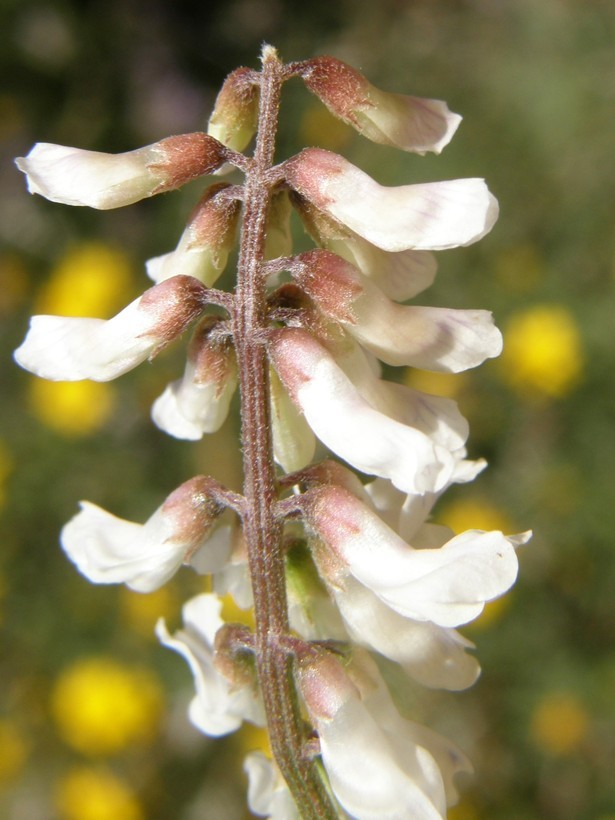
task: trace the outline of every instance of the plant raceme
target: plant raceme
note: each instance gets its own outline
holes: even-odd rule
[[[196,727],[214,737],[232,732],[245,720],[268,728],[273,758],[254,752],[245,762],[251,811],[274,818],[443,818],[456,796],[453,776],[471,765],[453,743],[400,716],[382,671],[396,663],[412,685],[458,690],[471,686],[480,672],[469,642],[457,630],[513,585],[517,572],[516,548],[530,536],[472,530],[458,534],[428,521],[435,501],[452,484],[473,480],[485,463],[466,459],[467,424],[454,402],[383,378],[381,363],[454,373],[474,367],[501,352],[501,336],[488,312],[405,305],[434,281],[435,251],[473,243],[489,232],[497,217],[497,203],[481,178],[384,187],[339,155],[314,147],[276,164],[274,154],[281,85],[296,76],[337,116],[371,141],[418,153],[441,152],[461,122],[442,102],[382,92],[347,64],[328,56],[284,65],[272,47],[264,46],[261,72],[242,67],[229,75],[218,96],[208,132],[177,136],[119,156],[40,143],[16,164],[27,176],[29,190],[61,203],[105,209],[119,207],[214,173],[174,250],[145,264],[154,285],[112,319],[36,316],[14,357],[27,370],[49,380],[111,380],[140,364],[191,328],[185,370],[153,404],[154,424],[177,439],[196,440],[220,428],[239,385],[245,482],[239,493],[206,476],[193,477],[174,490],[144,524],[123,521],[88,501],[62,531],[62,546],[80,571],[96,583],[123,583],[140,592],[155,590],[185,564],[213,576],[213,591],[185,603],[184,628],[171,635],[162,621],[156,630],[162,642],[185,657],[195,677],[196,694],[188,712]],[[222,622],[220,594],[230,593],[241,608],[254,607],[255,629]],[[293,255],[290,218],[294,211],[317,247]],[[233,293],[214,289],[238,240],[237,284]],[[221,173],[242,172],[243,182],[220,181]],[[242,153],[255,135],[253,154]]]

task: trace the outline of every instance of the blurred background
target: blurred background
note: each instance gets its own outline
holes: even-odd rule
[[[240,475],[236,417],[211,439],[195,445],[166,438],[149,421],[149,405],[184,365],[181,345],[111,384],[41,382],[16,368],[11,358],[33,312],[109,317],[148,286],[143,260],[174,248],[200,184],[117,211],[97,212],[57,205],[29,196],[12,160],[40,140],[105,151],[127,151],[171,134],[203,129],[222,78],[237,65],[257,66],[262,41],[273,43],[287,61],[328,53],[351,63],[382,89],[445,99],[465,120],[443,156],[421,158],[369,143],[330,117],[297,81],[284,90],[279,158],[314,143],[340,152],[385,184],[483,175],[501,203],[501,218],[492,233],[477,245],[440,254],[438,282],[417,301],[429,304],[492,309],[506,337],[504,357],[453,379],[415,372],[395,375],[415,385],[456,398],[471,424],[470,455],[487,457],[490,467],[471,485],[448,491],[434,518],[457,528],[534,529],[534,541],[522,550],[520,580],[511,594],[493,605],[464,633],[477,644],[484,675],[472,690],[454,695],[416,691],[413,717],[453,737],[475,762],[475,778],[466,780],[452,820],[615,820],[615,381],[615,284],[613,118],[615,95],[615,5],[607,0],[331,0],[210,0],[208,4],[177,0],[2,0],[0,7],[0,325],[2,396],[0,420],[0,816],[16,820],[155,820],[247,817],[241,758],[259,739],[245,732],[213,743],[190,728],[184,712],[193,687],[185,662],[156,643],[152,628],[160,613],[176,628],[183,600],[203,588],[204,580],[186,571],[157,593],[142,596],[117,587],[92,586],[75,571],[58,546],[58,532],[84,497],[125,518],[143,522],[175,486],[200,471],[239,487]]]

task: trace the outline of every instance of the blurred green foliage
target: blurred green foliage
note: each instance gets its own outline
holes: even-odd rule
[[[477,644],[484,675],[472,690],[459,694],[417,693],[415,717],[455,738],[475,762],[476,774],[451,817],[461,820],[613,820],[615,816],[615,430],[614,340],[615,288],[613,117],[615,98],[615,6],[608,0],[312,0],[212,0],[206,3],[156,0],[4,0],[0,6],[0,298],[3,393],[0,436],[0,816],[15,820],[238,818],[245,817],[240,737],[212,743],[187,725],[185,706],[192,684],[182,663],[150,637],[158,611],[177,624],[182,600],[202,588],[203,580],[184,572],[160,598],[137,603],[124,589],[92,586],[75,572],[57,545],[57,533],[83,497],[131,520],[144,520],[173,488],[196,472],[210,472],[235,487],[240,482],[236,418],[217,436],[197,446],[165,438],[148,420],[149,403],[182,368],[180,348],[122,378],[104,395],[47,393],[9,359],[68,253],[91,242],[121,255],[130,272],[124,286],[126,302],[147,285],[142,260],[172,249],[198,192],[193,184],[183,191],[105,214],[60,206],[29,195],[11,160],[39,140],[108,151],[128,150],[174,133],[203,129],[221,79],[238,64],[256,65],[262,41],[272,42],[287,61],[328,53],[352,63],[383,89],[442,98],[465,118],[458,134],[441,157],[417,158],[366,142],[318,112],[316,100],[293,82],[285,92],[279,147],[281,159],[311,141],[340,151],[384,184],[484,175],[500,201],[502,217],[491,235],[475,246],[441,254],[438,282],[423,298],[426,303],[492,309],[514,352],[440,388],[458,399],[471,424],[470,455],[487,457],[491,467],[471,486],[455,488],[443,500],[435,516],[487,528],[505,520],[513,531],[533,527],[535,538],[522,552],[520,580],[510,596],[465,632]],[[126,728],[125,741],[110,751],[74,742],[57,703],[62,682],[84,657],[114,661],[136,680],[148,674],[165,707],[151,713],[152,732],[145,736]],[[117,700],[130,684],[100,700],[110,722],[123,720]],[[56,424],[58,406],[71,416],[73,424]],[[87,710],[88,681],[74,711]]]

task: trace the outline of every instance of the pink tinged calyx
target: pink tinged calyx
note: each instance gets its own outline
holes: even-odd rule
[[[461,117],[451,112],[444,102],[382,91],[371,85],[360,72],[338,59],[325,56],[305,61],[301,75],[309,90],[319,97],[333,114],[355,128],[361,134],[372,141],[421,154],[431,151],[439,153],[450,141],[461,121]]]
[[[225,269],[229,254],[234,244],[241,205],[239,201],[228,195],[229,184],[219,183],[210,186],[192,212],[185,229],[175,250],[163,255],[149,260],[146,264],[148,276],[154,281],[158,283],[178,274],[193,276],[210,288]]]
[[[225,161],[228,153],[222,143],[202,132],[165,138],[159,142],[125,153],[111,154],[45,143],[37,143],[27,156],[16,160],[17,167],[27,175],[28,191],[37,193],[52,201],[70,205],[87,206],[104,210],[128,205],[147,197],[175,189],[198,177],[215,172]]]
[[[339,155],[319,148],[307,148],[285,163],[285,176],[290,186],[320,209],[381,249],[392,252],[408,250],[439,250],[471,244],[489,232],[498,217],[497,202],[482,179],[465,179],[392,187],[381,186],[369,176]]]
[[[208,133],[225,145],[235,151],[241,152],[246,148],[255,133],[257,124],[259,98],[258,75],[249,68],[241,67],[228,74],[218,94],[208,125]]]
[[[152,358],[182,333],[202,311],[206,301],[207,289],[193,277],[177,276],[152,287],[110,320],[42,315],[32,317],[29,331],[24,341],[14,354],[16,361],[27,370],[43,378],[53,380],[76,381],[84,379],[107,381],[115,378],[130,370],[148,358]]]

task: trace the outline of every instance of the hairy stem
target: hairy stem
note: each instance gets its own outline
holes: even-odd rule
[[[267,216],[271,192],[267,180],[267,173],[273,165],[281,86],[286,78],[284,67],[271,47],[264,46],[260,87],[260,108],[256,147],[253,160],[246,173],[242,229],[233,328],[240,382],[245,505],[243,519],[253,589],[256,627],[256,663],[265,705],[272,750],[303,818],[338,818],[315,764],[305,756],[305,733],[292,673],[292,658],[283,644],[289,631],[281,521],[275,515],[277,493],[275,469],[273,461],[269,395],[268,361],[263,339],[267,325],[265,280],[263,272]]]

